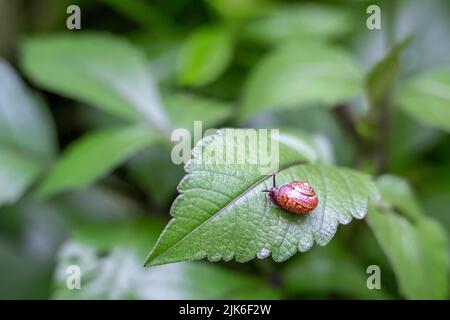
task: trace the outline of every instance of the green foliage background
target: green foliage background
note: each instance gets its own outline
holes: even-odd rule
[[[86,299],[448,299],[449,269],[450,187],[450,6],[447,1],[360,1],[190,0],[0,1],[0,298]],[[310,162],[279,174],[280,181],[308,176],[320,197],[328,200],[310,220],[295,219],[267,205],[257,186],[249,195],[245,206],[233,202],[260,178],[254,168],[213,167],[209,176],[201,175],[202,163],[192,163],[187,169],[190,173],[176,189],[185,172],[171,161],[170,132],[177,127],[192,130],[194,120],[203,120],[203,128],[280,128],[282,133],[282,163],[291,164],[298,160]],[[218,238],[220,245],[201,241],[218,226],[197,228],[196,223],[212,217],[231,200],[234,204],[219,220],[227,228],[238,220],[239,236]],[[66,30],[66,7],[72,3],[81,6],[82,30]],[[82,268],[82,290],[66,289],[67,266],[75,264]],[[382,30],[366,29],[367,8],[371,3],[381,6]],[[367,290],[368,265],[380,265],[382,290]],[[258,224],[261,212],[268,213],[267,219]],[[156,266],[144,268],[145,259],[154,246],[147,264]],[[171,217],[169,211],[177,218],[163,231]],[[183,231],[190,237],[179,245]],[[184,194],[172,206],[179,190]],[[186,261],[208,257],[212,261]],[[205,188],[199,196],[193,189]],[[319,217],[325,221],[315,228]]]

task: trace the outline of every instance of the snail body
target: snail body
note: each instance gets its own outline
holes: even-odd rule
[[[275,174],[273,177],[273,186],[271,189],[262,191],[267,193],[267,197],[270,202],[276,206],[286,211],[296,214],[308,214],[316,208],[318,204],[318,198],[310,184],[306,182],[293,181],[285,184],[279,187],[275,187]]]

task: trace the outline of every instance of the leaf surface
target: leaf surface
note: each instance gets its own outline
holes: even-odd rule
[[[12,203],[20,198],[42,170],[45,164],[53,159],[56,148],[54,127],[47,109],[40,99],[30,93],[14,70],[7,62],[0,59],[0,206],[6,203]]]
[[[233,40],[231,35],[227,30],[220,27],[213,26],[200,29],[191,34],[185,42],[181,50],[178,61],[179,75],[179,80],[182,85],[197,86],[203,86],[217,79],[225,70],[231,61],[233,50]]]
[[[347,100],[359,93],[362,86],[362,76],[357,66],[350,55],[343,50],[333,47],[318,44],[310,45],[303,45],[296,43],[288,43],[266,57],[255,67],[245,85],[243,97],[243,104],[241,114],[242,118],[246,119],[253,114],[264,110],[288,107],[301,107],[315,102],[329,106]]]
[[[273,9],[269,13],[251,21],[245,26],[243,32],[245,36],[262,43],[276,45],[283,41],[314,38],[327,40],[340,37],[348,33],[352,28],[352,15],[350,11],[343,8],[332,7],[321,4],[309,4],[299,5],[283,5]]]
[[[0,60],[0,145],[7,146],[12,148],[42,159],[48,159],[54,156],[56,146],[54,134],[54,127],[48,111],[41,101],[30,93],[16,73],[6,62]]]
[[[379,178],[377,182],[384,200],[390,207],[371,207],[367,216],[367,221],[381,247],[391,264],[397,279],[398,285],[403,296],[409,299],[447,299],[448,289],[447,275],[449,266],[448,241],[445,229],[436,221],[424,215],[415,198],[408,184],[400,178],[392,175],[386,175]]]
[[[82,35],[72,36],[63,35],[35,38],[26,41],[23,50],[22,64],[25,72],[36,84],[55,92],[93,105],[105,111],[128,120],[138,121],[142,116],[163,133],[168,133],[170,129],[170,124],[161,103],[158,91],[150,74],[148,64],[142,52],[128,43],[109,35],[97,33],[88,33]]]
[[[110,129],[88,134],[79,139],[68,147],[51,173],[41,185],[38,192],[41,196],[49,196],[53,194],[67,189],[82,188],[86,187],[100,177],[104,175],[129,158],[140,150],[159,140],[161,138],[146,127],[140,126],[115,129]]]
[[[5,148],[0,147],[0,206],[3,204],[15,202],[19,198],[38,175],[42,168],[39,164]]]
[[[446,299],[448,290],[448,280],[447,276],[449,263],[447,238],[444,229],[434,220],[424,217],[417,222],[413,223],[406,218],[390,210],[382,210],[371,208],[367,217],[369,225],[373,231],[380,245],[387,256],[394,270],[402,294],[409,299]]]
[[[215,125],[219,124],[230,117],[233,110],[228,103],[187,93],[178,92],[174,93],[163,93],[163,100],[169,117],[172,121],[174,128],[185,128],[191,130],[195,121],[202,121],[202,128],[205,130]]]
[[[369,197],[375,197],[377,192],[369,176],[349,169],[325,166],[318,164],[305,164],[312,156],[298,151],[292,143],[279,143],[279,170],[276,176],[278,186],[294,180],[307,181],[311,184],[319,198],[319,203],[316,209],[306,216],[299,216],[279,209],[270,204],[262,190],[270,188],[272,183],[269,176],[262,174],[260,165],[252,165],[251,161],[259,158],[260,153],[252,153],[251,148],[246,149],[248,162],[244,164],[216,164],[217,157],[212,155],[215,151],[225,148],[230,152],[238,153],[242,146],[239,141],[238,130],[228,129],[203,139],[193,152],[193,158],[185,167],[187,174],[178,187],[180,194],[173,204],[171,211],[173,218],[166,228],[147,260],[147,265],[155,265],[185,260],[201,259],[206,257],[211,261],[235,259],[240,262],[246,262],[256,257],[264,258],[270,255],[276,261],[286,260],[298,251],[308,251],[314,243],[324,246],[332,239],[339,223],[348,224],[353,217],[361,219],[366,213]],[[279,137],[271,136],[278,141]]]
[[[398,103],[403,111],[421,123],[428,126],[450,132],[450,70],[443,69],[429,72],[407,81],[400,89],[398,95]]]

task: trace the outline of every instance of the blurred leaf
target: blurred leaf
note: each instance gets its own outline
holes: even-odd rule
[[[201,121],[204,130],[223,123],[231,116],[233,109],[229,103],[184,92],[175,92],[163,91],[162,96],[163,104],[174,128],[184,128],[192,132],[194,121]],[[125,124],[121,120],[114,117],[109,117],[101,113],[95,109],[92,109],[87,112],[83,112],[80,117],[84,125],[89,129],[108,128]]]
[[[320,4],[309,4],[295,5],[285,5],[271,11],[266,15],[250,21],[244,28],[243,32],[245,36],[263,43],[272,44],[276,45],[283,41],[313,38],[316,40],[321,39],[330,39],[343,36],[353,29],[352,23],[353,21],[351,11],[346,8],[333,7]]]
[[[399,210],[403,214],[413,220],[420,219],[422,218],[422,211],[419,205],[409,184],[403,179],[397,176],[391,175],[386,174],[379,177],[377,181],[378,187],[381,193],[383,201],[386,201],[390,206]]]
[[[398,102],[402,110],[423,124],[450,132],[450,71],[446,70],[436,70],[419,76],[410,80],[403,85],[399,91],[398,96]]]
[[[292,293],[301,293],[305,294],[318,293],[343,295],[345,297],[359,299],[385,299],[390,296],[383,290],[368,290],[366,281],[368,276],[366,272],[366,268],[363,264],[359,263],[342,248],[334,242],[323,248],[316,248],[295,259],[283,271],[283,282],[287,290]]]
[[[366,90],[368,98],[372,107],[380,107],[389,96],[395,82],[400,66],[400,55],[404,49],[408,46],[412,38],[409,37],[393,46],[386,55],[386,56],[375,64],[369,72],[366,79]]]
[[[398,36],[398,40],[409,35],[414,35],[414,40],[405,52],[403,68],[407,73],[419,72],[433,68],[437,68],[450,63],[450,57],[448,53],[450,50],[450,35],[448,31],[450,29],[449,8],[449,3],[445,0],[436,0],[426,1],[415,0],[411,1],[398,1],[395,10],[395,23],[391,25],[393,34]],[[383,5],[387,5],[385,9],[389,10],[390,3],[380,3],[383,12]],[[368,50],[374,50],[369,47]],[[372,31],[368,30],[369,34]]]
[[[212,261],[235,259],[239,262],[246,262],[256,257],[265,258],[271,254],[275,261],[286,260],[298,251],[308,251],[314,243],[324,246],[332,239],[339,223],[347,224],[354,218],[363,218],[366,212],[369,197],[376,196],[375,186],[368,176],[350,169],[304,164],[313,157],[298,148],[292,141],[287,142],[280,139],[277,184],[281,185],[293,180],[307,181],[311,184],[319,198],[319,203],[316,209],[308,215],[301,216],[286,212],[271,205],[262,190],[270,188],[272,184],[270,177],[263,175],[261,154],[269,150],[253,150],[241,139],[246,130],[219,130],[216,135],[211,135],[203,139],[192,152],[193,158],[185,167],[187,174],[178,187],[181,194],[175,201],[171,210],[173,218],[166,228],[147,260],[147,265],[156,265],[179,261],[207,258]],[[236,154],[245,150],[245,163],[237,165],[217,164],[214,153],[221,150]],[[229,155],[221,154],[224,158]]]
[[[38,99],[30,94],[14,70],[4,61],[0,59],[0,145],[10,147],[16,150],[38,157],[43,160],[50,160],[54,154],[56,150],[53,124],[47,109]]]
[[[365,221],[359,225],[357,231],[357,232],[350,233],[349,237],[345,241],[350,249],[352,256],[356,258],[362,264],[367,267],[371,265],[375,265],[379,266],[382,273],[381,278],[381,286],[383,290],[395,296],[396,300],[400,298],[397,286],[396,279],[393,269],[391,267],[390,263],[370,228]],[[369,273],[365,278],[369,277]]]
[[[224,102],[213,99],[207,98],[186,93],[165,93],[163,96],[163,100],[169,117],[172,121],[174,128],[184,128],[192,130],[194,121],[202,121],[202,126],[204,130],[210,128],[215,125],[220,124],[230,117],[233,110],[230,105]]]
[[[312,135],[298,130],[292,129],[284,129],[278,138],[279,142],[288,146],[294,150],[299,154],[305,155],[310,162],[317,162],[325,164],[334,164],[334,159],[332,147],[328,140],[318,135]]]
[[[28,159],[22,155],[20,155],[5,148],[0,147],[0,206],[9,203],[15,202],[25,191],[37,176],[41,170],[41,167],[33,161]]]
[[[370,208],[367,218],[368,223],[391,263],[397,278],[398,284],[403,295],[409,299],[447,299],[448,287],[447,279],[448,265],[448,254],[447,241],[445,232],[438,223],[431,219],[424,217],[414,223],[390,210]]]
[[[151,67],[152,73],[159,84],[170,86],[177,82],[178,71],[176,63],[174,63],[178,58],[181,46],[179,38],[171,39],[155,42],[148,38],[148,34],[145,34],[141,37],[146,37],[140,42],[140,46],[145,48],[148,56],[150,56]],[[140,41],[138,39],[134,41]]]
[[[138,121],[141,114],[156,128],[165,133],[170,130],[170,124],[161,105],[159,95],[149,71],[148,64],[143,54],[137,49],[126,42],[106,34],[83,33],[82,35],[64,35],[35,38],[27,40],[23,48],[22,64],[25,72],[35,83],[45,88],[95,106],[128,120]]]
[[[297,43],[290,43],[271,53],[258,64],[251,74],[245,86],[241,115],[244,120],[255,113],[269,109],[279,109],[285,107],[301,107],[315,102],[329,106],[349,99],[360,92],[362,81],[360,72],[351,57],[346,52],[336,48],[319,45],[303,46]]]
[[[15,71],[4,61],[0,59],[0,206],[18,200],[42,170],[44,161],[50,161],[55,152],[54,129],[49,115],[44,105],[29,93]]]
[[[204,27],[196,31],[189,36],[185,42],[180,52],[178,60],[179,76],[179,80],[182,85],[195,86],[202,86],[214,81],[225,71],[231,61],[233,52],[233,41],[232,36],[229,31],[223,28],[214,26]]]
[[[252,117],[249,123],[249,127],[266,128],[278,128],[300,130],[306,132],[320,140],[326,139],[331,142],[332,156],[329,157],[333,160],[324,163],[346,165],[351,164],[354,152],[354,146],[347,136],[344,135],[340,127],[330,111],[330,110],[319,108],[315,106],[310,106],[303,109],[292,109],[264,112]]]
[[[200,263],[185,263],[162,266],[146,269],[142,266],[141,249],[155,241],[162,225],[158,219],[146,220],[140,219],[129,223],[84,225],[62,249],[59,258],[59,264],[56,271],[57,289],[53,297],[57,299],[230,299],[243,297],[253,299],[275,298],[279,297],[279,292],[274,288],[269,287],[261,278],[227,270],[216,266]],[[67,290],[66,285],[67,275],[66,271],[67,265],[78,264],[82,271],[82,290]]]
[[[377,240],[394,269],[400,290],[405,297],[411,299],[443,299],[447,297],[447,274],[449,265],[448,248],[446,233],[439,223],[423,215],[422,211],[417,202],[409,185],[401,178],[389,175],[384,175],[379,178],[377,182],[383,198],[391,207],[374,207],[369,209],[367,221]],[[394,210],[398,211],[401,215],[397,214]]]
[[[89,134],[81,138],[71,145],[48,177],[41,185],[37,193],[42,196],[49,196],[67,189],[82,188],[86,187],[92,183],[97,179],[107,173],[139,151],[160,139],[151,129],[141,126],[127,128],[111,129]]]

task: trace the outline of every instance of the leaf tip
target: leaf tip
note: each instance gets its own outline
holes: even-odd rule
[[[144,267],[149,268],[147,267],[151,267],[155,265],[154,263],[154,259],[153,250],[147,257],[144,263]]]

